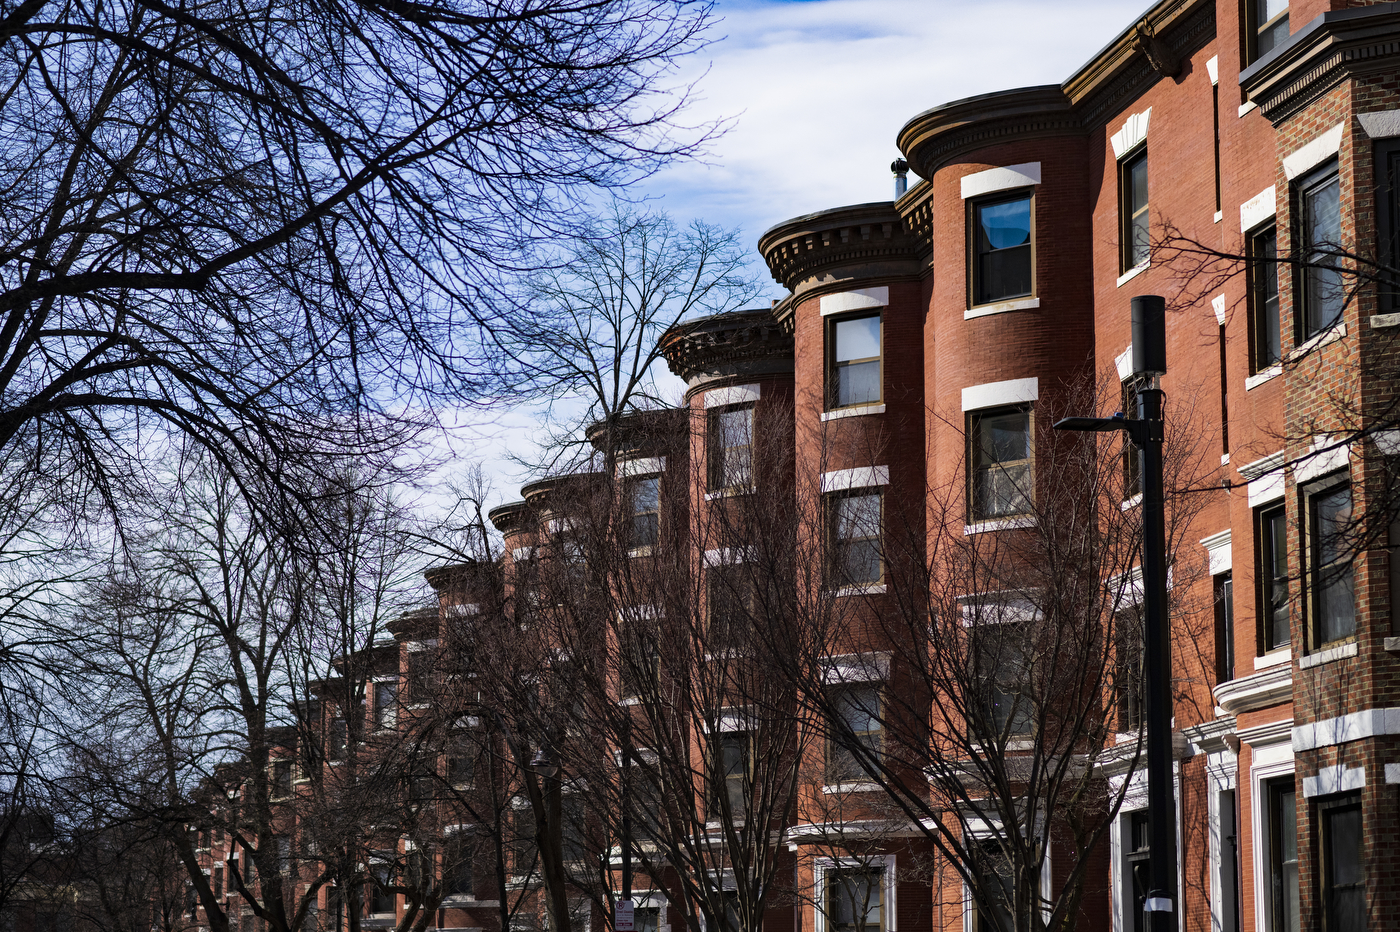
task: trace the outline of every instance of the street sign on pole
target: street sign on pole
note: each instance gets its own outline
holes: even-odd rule
[[[629,899],[615,901],[614,924],[615,932],[634,932],[634,902]]]

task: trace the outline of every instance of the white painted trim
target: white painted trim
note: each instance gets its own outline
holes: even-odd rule
[[[1225,303],[1226,297],[1223,293],[1212,299],[1211,304],[1214,315],[1219,326],[1225,325]]]
[[[734,565],[749,562],[752,558],[752,548],[744,547],[737,548],[719,548],[704,551],[704,566],[711,566]]]
[[[1366,710],[1293,727],[1292,732],[1292,747],[1295,752],[1314,750],[1319,748],[1335,746],[1372,737],[1400,734],[1400,707],[1391,707]]]
[[[880,932],[897,932],[896,873],[896,856],[892,854],[861,857],[818,857],[812,861],[812,872],[813,932],[829,932],[825,907],[826,899],[824,888],[827,872],[844,869],[878,868],[881,872],[882,890],[882,922]]]
[[[1371,138],[1376,139],[1400,136],[1400,109],[1387,110],[1356,114],[1357,119],[1363,131]]]
[[[1249,391],[1276,378],[1282,374],[1282,367],[1281,363],[1276,363],[1253,375],[1249,376],[1245,379],[1245,390]]]
[[[1038,308],[1040,304],[1040,297],[1030,297],[968,308],[964,312],[964,319],[968,320],[1005,313]]]
[[[1206,63],[1207,72],[1209,76],[1212,85],[1218,85],[1219,81],[1218,70],[1218,56],[1212,56]]]
[[[877,487],[889,484],[889,466],[870,466],[831,471],[821,474],[821,489],[823,493],[851,489]]]
[[[1389,456],[1395,456],[1400,453],[1400,429],[1388,429],[1375,432],[1371,436],[1371,441],[1382,455]]]
[[[760,386],[756,384],[746,384],[714,389],[706,392],[704,402],[706,409],[721,406],[758,402],[760,396]]]
[[[1392,763],[1387,763],[1385,766],[1385,782],[1388,784],[1395,784],[1400,783],[1400,764]]]
[[[1255,657],[1253,662],[1254,668],[1257,671],[1292,663],[1291,646],[1268,651],[1264,654]]]
[[[1285,175],[1290,182],[1304,173],[1338,155],[1347,123],[1342,122],[1322,133],[1287,156],[1282,161]]]
[[[1212,576],[1219,575],[1232,570],[1232,550],[1231,546],[1232,530],[1229,528],[1200,540],[1201,545],[1208,551],[1209,571]]]
[[[1380,314],[1370,315],[1368,322],[1371,329],[1374,330],[1389,329],[1400,325],[1400,313],[1389,313],[1387,314]]]
[[[1238,756],[1233,752],[1226,749],[1208,753],[1206,766],[1208,818],[1208,853],[1211,866],[1210,873],[1211,894],[1210,903],[1212,932],[1223,932],[1228,912],[1232,919],[1234,911],[1242,905],[1237,902],[1231,907],[1225,896],[1225,879],[1223,874],[1222,840],[1223,821],[1219,797],[1225,792],[1235,792],[1235,817],[1238,822],[1242,810],[1240,794],[1237,789]],[[1244,893],[1242,876],[1235,890],[1235,897],[1239,898]],[[1239,863],[1241,852],[1236,850],[1237,868]],[[1237,849],[1240,841],[1237,834]]]
[[[1031,515],[992,519],[965,525],[963,530],[965,536],[994,531],[1030,528],[1036,526],[1036,517]]]
[[[825,316],[866,309],[879,309],[889,305],[889,286],[878,286],[825,295],[820,298],[820,315]]]
[[[1237,116],[1242,118],[1243,117],[1250,112],[1257,109],[1258,104],[1254,101],[1251,100],[1239,106],[1237,112]]]
[[[630,478],[652,476],[664,472],[666,463],[666,457],[656,457],[640,458],[622,461],[617,464],[616,473],[616,478]]]
[[[883,404],[875,405],[857,405],[834,409],[829,411],[822,412],[821,417],[822,422],[856,416],[883,414],[887,407]]]
[[[965,412],[1000,406],[1024,403],[1038,400],[1038,377],[1030,377],[969,386],[962,389],[962,410]]]
[[[1348,768],[1343,765],[1321,767],[1315,776],[1303,778],[1302,793],[1305,798],[1310,798],[1344,792],[1359,790],[1366,786],[1365,767]]]
[[[882,682],[888,680],[891,658],[890,652],[873,652],[825,657],[820,660],[822,683],[826,685],[835,685],[874,682]]]
[[[1263,919],[1257,923],[1258,932],[1280,932],[1271,928],[1272,910],[1269,905],[1273,893],[1270,879],[1268,857],[1268,813],[1267,794],[1263,789],[1268,780],[1293,774],[1295,767],[1292,752],[1286,744],[1274,744],[1265,749],[1255,747],[1250,775],[1251,842],[1255,916]]]
[[[1129,281],[1133,279],[1151,267],[1151,262],[1148,258],[1125,272],[1116,279],[1116,287],[1121,287]]]
[[[511,554],[512,560],[517,562],[532,559],[536,548],[532,545],[528,545],[521,547],[512,549]]]
[[[1275,217],[1277,211],[1276,186],[1271,185],[1240,205],[1240,227],[1241,233],[1247,233],[1267,221]]]
[[[1333,343],[1347,336],[1347,328],[1345,322],[1339,322],[1327,330],[1317,334],[1293,349],[1288,356],[1290,362],[1300,358],[1313,350]]]
[[[1144,111],[1130,115],[1119,131],[1113,134],[1110,140],[1116,159],[1120,159],[1133,150],[1146,139],[1151,111],[1151,106]]]
[[[423,652],[432,650],[437,648],[439,644],[439,639],[435,638],[430,639],[412,640],[406,642],[406,650],[409,652]]]
[[[1257,479],[1267,474],[1282,471],[1285,455],[1285,450],[1279,450],[1247,463],[1241,464],[1236,470],[1247,480]]]
[[[1248,503],[1251,509],[1282,499],[1285,492],[1285,477],[1282,471],[1269,474],[1248,483]]]
[[[1039,161],[989,169],[963,176],[961,180],[961,195],[964,200],[982,195],[1001,191],[1041,184],[1041,165]]]
[[[1301,484],[1309,482],[1331,473],[1347,468],[1350,457],[1350,444],[1335,445],[1335,441],[1329,435],[1317,435],[1313,439],[1308,456],[1293,466],[1293,474],[1296,483]]]
[[[1115,357],[1115,366],[1120,381],[1125,381],[1133,374],[1132,366],[1133,362],[1132,357],[1132,345],[1130,342],[1126,349],[1121,353]]]
[[[1213,215],[1213,223],[1220,223],[1223,219],[1223,211],[1216,210]]]
[[[1357,657],[1358,647],[1357,642],[1353,641],[1339,646],[1303,655],[1299,660],[1299,669],[1308,669],[1328,664],[1339,660]]]

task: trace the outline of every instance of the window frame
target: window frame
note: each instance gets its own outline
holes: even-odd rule
[[[865,864],[843,864],[827,867],[822,873],[822,899],[825,916],[825,932],[883,932],[887,925],[885,896],[887,883],[884,864],[863,863]],[[858,922],[842,923],[839,918],[840,914],[836,904],[842,884],[848,892],[851,886],[845,885],[844,878],[857,876],[864,878],[861,883],[866,892],[864,905],[865,919]],[[870,894],[872,890],[878,899],[879,917],[873,926],[869,923]],[[855,916],[855,898],[853,894],[848,898]]]
[[[1228,570],[1212,577],[1212,583],[1214,599],[1215,639],[1215,673],[1217,686],[1233,680],[1236,658],[1234,604],[1232,571]]]
[[[884,400],[884,318],[887,308],[881,307],[840,314],[833,314],[824,318],[825,344],[825,411],[834,411],[882,404]],[[879,353],[873,357],[865,357],[837,362],[837,329],[839,324],[873,318],[878,322],[879,336]],[[875,398],[849,402],[844,404],[839,403],[840,389],[840,370],[864,364],[876,363],[876,383],[878,392]]]
[[[1121,434],[1121,460],[1123,484],[1123,501],[1130,502],[1137,500],[1143,493],[1141,469],[1141,452],[1124,430]],[[1120,383],[1122,413],[1126,420],[1138,420],[1139,397],[1142,392],[1153,388],[1153,376],[1147,373],[1132,373]]]
[[[1308,629],[1308,642],[1311,649],[1317,650],[1354,642],[1357,636],[1358,621],[1355,598],[1355,554],[1347,553],[1325,565],[1320,562],[1324,544],[1319,531],[1318,507],[1321,501],[1343,490],[1347,492],[1347,513],[1355,513],[1354,491],[1348,472],[1342,472],[1308,484],[1301,490],[1305,519],[1306,543],[1304,550],[1304,591]],[[1321,613],[1327,603],[1319,594],[1323,589],[1323,574],[1332,572],[1336,568],[1337,578],[1329,582],[1329,587],[1344,579],[1351,590],[1350,630],[1330,639],[1324,639],[1324,619]],[[1343,529],[1341,549],[1347,548],[1349,532]]]
[[[1333,820],[1337,814],[1356,812],[1363,817],[1358,823],[1356,836],[1354,840],[1361,879],[1345,886],[1361,891],[1363,922],[1366,915],[1367,897],[1364,816],[1361,792],[1349,792],[1317,802],[1316,821],[1320,838],[1318,875],[1322,932],[1355,932],[1354,924],[1335,922],[1333,898],[1337,884],[1334,877],[1336,826]]]
[[[1145,910],[1136,907],[1139,902],[1145,899],[1146,889],[1139,898],[1136,881],[1140,864],[1150,880],[1150,815],[1145,808],[1122,813],[1120,831],[1123,838],[1121,846],[1121,895],[1125,916],[1132,916],[1132,926],[1125,921],[1125,932],[1146,932]],[[1142,844],[1138,844],[1140,836]]]
[[[1297,813],[1298,788],[1295,774],[1288,774],[1261,780],[1259,785],[1264,794],[1264,824],[1266,836],[1264,840],[1264,865],[1267,871],[1265,895],[1268,913],[1269,932],[1299,932],[1302,911],[1298,908],[1293,917],[1296,923],[1290,928],[1284,900],[1287,895],[1287,866],[1292,864],[1294,884],[1301,897],[1301,874],[1299,857]],[[1281,842],[1284,812],[1280,802],[1282,795],[1291,795],[1293,800],[1292,826],[1293,830],[1293,856],[1291,860],[1286,857]]]
[[[870,486],[830,491],[823,494],[823,504],[825,513],[826,563],[827,589],[831,591],[877,587],[885,584],[887,572],[883,543],[885,519],[885,496],[883,486]],[[879,515],[874,533],[863,536],[841,536],[839,502],[861,498],[875,498]],[[848,553],[858,547],[870,545],[874,541],[874,555],[878,572],[874,579],[856,579],[848,571]],[[867,528],[855,528],[859,530],[871,530]]]
[[[1293,622],[1291,601],[1292,597],[1291,575],[1288,571],[1288,522],[1285,502],[1280,500],[1260,506],[1254,510],[1256,545],[1255,569],[1256,587],[1256,615],[1258,619],[1259,655],[1291,647]],[[1279,642],[1277,627],[1281,620],[1288,636]],[[1284,575],[1276,575],[1281,556]],[[1282,617],[1275,617],[1281,609]]]
[[[752,489],[755,485],[753,456],[754,440],[756,427],[755,418],[756,405],[752,402],[724,405],[708,409],[706,424],[706,487],[709,492]],[[723,426],[724,415],[747,411],[747,445],[730,445],[722,442],[726,435]],[[731,468],[728,453],[732,449],[747,449],[748,462],[743,476],[731,476]]]
[[[825,743],[824,777],[829,786],[863,781],[869,773],[843,743],[844,738],[860,743],[877,760],[882,759],[884,746],[883,717],[883,683],[878,681],[832,683],[825,688],[827,701],[832,712],[832,724]],[[837,713],[841,708],[841,694],[868,693],[873,694],[873,706],[861,704],[857,707],[874,727],[859,731],[848,719],[836,724]],[[842,763],[848,763],[849,767],[841,768]]]
[[[974,653],[972,680],[976,694],[968,704],[969,711],[978,715],[978,724],[968,723],[969,740],[990,739],[998,744],[1004,735],[1009,742],[1033,737],[1036,731],[1036,715],[1027,674],[1025,643],[1031,631],[1031,622],[1018,620],[977,619],[968,630],[969,646]],[[984,648],[984,639],[995,637],[995,653],[988,653]],[[1016,665],[1015,677],[1007,676],[1007,660]],[[987,663],[989,658],[996,661],[995,667]],[[1008,655],[1008,646],[1015,652]]]
[[[398,678],[374,679],[373,725],[376,731],[391,730],[397,725],[399,686]]]
[[[970,309],[1036,296],[1036,262],[1035,185],[999,191],[967,200],[967,259],[968,305]],[[983,298],[984,284],[980,270],[983,253],[980,249],[980,232],[979,211],[984,208],[1021,200],[1028,201],[1029,222],[1028,241],[1024,245],[1029,255],[1029,288],[1024,292]],[[1000,250],[992,249],[987,254],[1023,248],[1018,246]]]
[[[706,817],[709,822],[724,819],[724,807],[728,804],[730,819],[740,821],[746,817],[752,795],[754,758],[753,735],[746,729],[717,729],[708,736],[706,766]],[[737,739],[742,742],[742,757],[740,771],[730,774],[724,760],[725,742]],[[719,793],[722,789],[725,794],[723,803],[720,798]],[[736,810],[735,805],[736,797],[741,806]]]
[[[1338,189],[1338,212],[1337,225],[1339,240],[1342,234],[1342,197],[1339,159],[1332,158],[1294,181],[1292,185],[1294,212],[1294,254],[1299,260],[1294,276],[1295,340],[1300,345],[1344,322],[1347,300],[1340,273],[1330,269],[1312,267],[1315,246],[1310,237],[1314,212],[1314,196],[1335,182]],[[1319,275],[1334,272],[1338,276],[1339,304],[1333,317],[1314,326],[1312,320],[1317,310],[1317,302],[1312,295],[1314,283],[1319,282]],[[1341,242],[1333,245],[1340,250]]]
[[[1120,273],[1125,274],[1136,269],[1147,267],[1150,263],[1150,177],[1145,179],[1146,197],[1141,205],[1135,206],[1131,173],[1138,164],[1148,165],[1148,152],[1145,140],[1120,157],[1117,164],[1118,186]],[[1142,256],[1138,258],[1134,232],[1139,213],[1145,218],[1144,228],[1148,236]]]
[[[1288,34],[1261,54],[1259,46],[1262,33],[1275,31],[1279,24],[1289,22],[1291,3],[1280,13],[1261,23],[1259,19],[1260,13],[1258,8],[1260,0],[1243,0],[1245,13],[1244,18],[1247,27],[1243,30],[1246,46],[1246,65],[1251,64],[1281,46],[1288,38]]]
[[[649,552],[660,544],[661,480],[661,473],[628,477],[624,485],[627,505],[627,547],[628,551],[639,551]],[[650,509],[643,510],[638,507],[639,498],[638,490],[647,483],[654,484],[655,490]],[[649,532],[643,540],[638,533],[638,521],[643,518],[648,518]]]
[[[1281,314],[1277,223],[1270,221],[1250,230],[1246,236],[1246,248],[1248,283],[1249,361],[1251,374],[1257,374],[1283,362],[1282,346],[1283,326]],[[1263,244],[1266,239],[1272,239],[1272,254],[1266,256]],[[1272,297],[1267,293],[1270,281],[1272,285]],[[1273,332],[1269,333],[1268,322],[1273,323]],[[1272,300],[1272,313],[1268,306]]]
[[[1114,616],[1114,708],[1115,726],[1119,733],[1133,733],[1145,726],[1145,618],[1141,604],[1124,605]],[[1126,653],[1130,648],[1136,652],[1131,659]]]
[[[969,524],[1012,519],[1035,514],[1035,463],[1036,443],[1034,403],[1026,403],[977,409],[966,412],[967,466],[965,506]],[[982,443],[981,427],[984,422],[1016,413],[1024,417],[1027,456],[1022,460],[999,460],[987,466],[983,465],[982,458],[986,444]],[[1011,467],[1023,466],[1029,479],[1016,489],[1022,494],[1022,508],[998,514],[984,508],[985,503],[980,501],[982,472],[998,470],[1004,473]]]
[[[1376,255],[1382,266],[1388,265],[1392,270],[1400,270],[1400,140],[1392,138],[1376,141],[1373,147],[1374,203],[1376,214]],[[1377,300],[1379,313],[1394,313],[1400,309],[1400,271],[1393,271],[1389,280],[1382,272],[1377,283]]]

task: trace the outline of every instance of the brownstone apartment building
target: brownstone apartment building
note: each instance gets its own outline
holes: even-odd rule
[[[936,106],[909,119],[896,138],[916,182],[892,201],[839,207],[780,223],[760,238],[760,253],[789,296],[770,308],[689,323],[666,337],[666,359],[687,384],[687,406],[596,431],[606,473],[541,480],[491,517],[507,541],[498,578],[477,568],[464,589],[448,567],[432,577],[443,599],[437,636],[401,630],[362,716],[385,716],[414,658],[494,611],[522,632],[589,587],[602,592],[590,634],[557,627],[536,647],[583,685],[555,704],[612,724],[603,732],[558,725],[549,750],[618,769],[626,756],[652,781],[650,842],[635,846],[638,929],[706,928],[708,922],[807,932],[976,932],[1010,911],[971,881],[1021,863],[1006,850],[1027,839],[1035,874],[1004,879],[1070,928],[1139,930],[1146,821],[1135,660],[1137,473],[1112,440],[1056,437],[1055,417],[1133,409],[1128,299],[1154,293],[1168,298],[1168,509],[1171,519],[1179,926],[1204,932],[1389,929],[1400,908],[1400,616],[1391,610],[1400,573],[1390,554],[1400,422],[1395,408],[1400,137],[1400,4],[1312,0],[1162,0],[1062,84],[1009,90]],[[564,792],[576,812],[567,861],[601,863],[602,899],[581,898],[576,921],[603,928],[620,856],[612,779],[596,770]],[[540,881],[479,854],[435,900],[428,928],[494,928],[501,923],[488,876],[510,874],[511,891]],[[322,895],[323,926],[355,908],[372,927],[402,920],[405,897]],[[1047,627],[1100,624],[1076,660],[1036,669]],[[1079,546],[1060,523],[1089,513],[1119,528],[1058,569],[1035,565]],[[1029,760],[1084,790],[1072,806],[1036,811]],[[470,780],[442,752],[428,775],[467,786],[493,764],[482,754]],[[579,543],[603,526],[623,529],[618,553]],[[952,648],[965,669],[942,673],[923,636]],[[978,809],[1000,778],[1011,807]],[[753,870],[734,859],[750,843],[768,860]],[[441,815],[438,834],[467,831],[459,815]],[[512,924],[544,922],[533,906]],[[486,706],[469,726],[490,731]],[[412,718],[377,720],[382,733]]]

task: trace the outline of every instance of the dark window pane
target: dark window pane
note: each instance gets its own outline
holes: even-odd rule
[[[975,415],[970,423],[971,458],[971,512],[974,519],[994,518],[1026,513],[1031,510],[1032,475],[1031,470],[1030,415],[1027,410]]]
[[[1285,647],[1290,644],[1289,603],[1289,590],[1286,519],[1283,507],[1260,513],[1261,543],[1261,571],[1266,632],[1266,649]]]
[[[1323,809],[1324,867],[1324,903],[1327,932],[1360,932],[1366,928],[1365,874],[1362,853],[1362,812],[1359,804]]]
[[[1279,298],[1277,252],[1277,231],[1273,227],[1253,237],[1251,251],[1254,262],[1251,266],[1253,284],[1255,356],[1254,369],[1259,371],[1281,360],[1281,333],[1279,317]]]
[[[1345,299],[1342,277],[1336,266],[1341,245],[1340,179],[1335,175],[1310,187],[1304,192],[1304,244],[1308,266],[1304,273],[1305,336],[1311,336],[1328,329],[1340,319]]]
[[[1011,200],[979,205],[975,209],[976,243],[974,303],[982,304],[1030,294],[1032,290],[1031,200],[1028,195]]]

